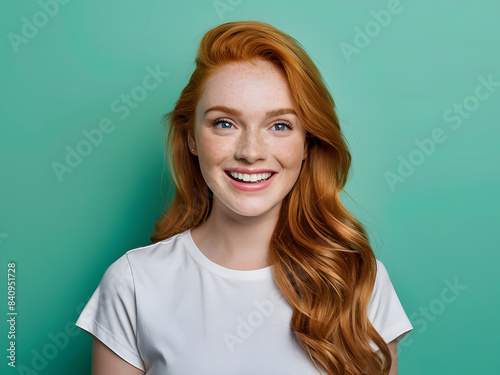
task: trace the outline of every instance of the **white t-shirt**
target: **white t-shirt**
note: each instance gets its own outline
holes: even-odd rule
[[[272,266],[256,270],[235,270],[226,268],[211,261],[198,249],[189,230],[157,243],[128,251],[108,268],[96,290],[75,324],[92,334],[127,362],[151,375],[254,375],[277,374],[318,375],[317,371],[307,353],[299,344],[290,327],[292,308],[273,279]],[[387,343],[395,339],[399,340],[413,328],[402,307],[383,264],[377,260],[377,276],[369,306],[368,317],[375,328]]]

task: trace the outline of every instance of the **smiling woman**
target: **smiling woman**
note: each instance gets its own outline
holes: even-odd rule
[[[301,374],[397,374],[397,343],[412,327],[401,305],[383,264],[375,258],[364,227],[342,206],[339,196],[346,182],[351,158],[334,110],[334,103],[316,67],[297,41],[268,24],[254,21],[225,23],[209,31],[202,39],[196,61],[196,68],[172,112],[164,117],[169,121],[168,148],[177,193],[168,210],[156,223],[151,245],[129,251],[109,267],[76,324],[94,336],[93,367],[94,374]]]
[[[201,225],[193,230],[192,234],[196,239],[203,228],[209,227],[222,210],[221,205],[238,215],[268,217],[276,222],[282,201],[296,182],[306,153],[306,132],[294,110],[295,104],[288,82],[282,71],[265,59],[245,62],[232,63],[222,66],[209,76],[205,83],[203,92],[196,106],[194,130],[194,135],[188,135],[188,143],[193,153],[199,157],[200,170],[207,185],[213,194],[212,215]],[[238,246],[237,252],[230,248],[226,249],[228,257],[245,259],[249,252],[258,252],[267,253],[266,245],[261,249],[245,250]]]

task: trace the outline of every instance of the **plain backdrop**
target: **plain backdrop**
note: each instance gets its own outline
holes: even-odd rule
[[[5,1],[0,7],[0,91],[0,277],[3,320],[0,328],[1,374],[90,374],[91,337],[73,325],[81,309],[96,288],[106,268],[128,250],[149,244],[153,225],[172,196],[171,181],[164,158],[164,130],[160,117],[171,110],[193,69],[196,50],[203,33],[220,23],[237,20],[259,20],[269,23],[298,39],[319,67],[334,98],[339,118],[353,155],[352,174],[341,198],[368,230],[376,256],[384,263],[414,329],[400,344],[399,374],[481,374],[498,372],[499,250],[498,210],[499,174],[499,123],[497,114],[500,102],[499,1],[329,1],[268,1],[260,0],[180,1],[154,0],[66,1]],[[16,262],[16,368],[9,367],[7,266]]]

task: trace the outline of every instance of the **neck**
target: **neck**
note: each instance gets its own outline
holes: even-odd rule
[[[208,219],[203,223],[191,231],[194,242],[206,257],[218,264],[227,268],[242,270],[251,270],[264,268],[271,265],[268,258],[270,240],[277,222],[280,209],[279,205],[262,216],[256,217],[241,216],[233,212],[226,212],[215,204]]]

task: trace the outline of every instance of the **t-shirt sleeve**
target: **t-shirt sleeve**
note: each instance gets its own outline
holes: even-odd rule
[[[136,333],[136,309],[134,281],[127,254],[124,254],[107,269],[94,293],[78,318],[76,325],[94,336],[119,356],[132,365],[144,371],[145,367],[137,346]]]
[[[388,273],[384,265],[377,259],[377,272],[376,279],[368,307],[368,318],[374,327],[387,344],[394,340],[399,341],[413,328],[401,304],[389,277]],[[372,348],[378,351],[378,347],[372,342]]]

